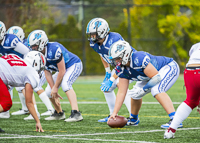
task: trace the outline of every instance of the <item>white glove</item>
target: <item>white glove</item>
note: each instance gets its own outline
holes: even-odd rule
[[[139,100],[140,99],[145,95],[151,91],[149,89],[146,93],[143,89],[143,88],[138,87],[134,86],[133,89],[129,90],[128,91],[127,95],[136,100]]]

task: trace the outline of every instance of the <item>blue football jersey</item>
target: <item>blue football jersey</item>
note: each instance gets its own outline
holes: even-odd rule
[[[27,47],[28,47],[31,52],[32,50],[28,45],[28,43],[27,38],[23,40],[23,44]]]
[[[169,63],[173,61],[173,59],[171,58],[166,57],[162,56],[155,56],[150,54],[146,52],[140,51],[133,53],[131,59],[130,63],[130,67],[124,67],[121,72],[116,72],[117,75],[121,78],[125,78],[131,80],[140,81],[147,80],[148,82],[149,78],[144,74],[144,70],[149,63],[151,63],[158,71],[163,67]]]
[[[25,39],[24,38],[23,43],[26,47],[28,47],[28,43],[27,39]]]
[[[68,51],[64,46],[57,42],[49,42],[47,45],[45,54],[46,60],[46,66],[45,66],[47,70],[58,71],[57,63],[59,63],[62,59],[63,56],[65,64],[66,69],[70,67],[75,63],[81,62],[80,58],[74,54]]]
[[[19,42],[21,43],[20,39],[15,35],[13,34],[6,34],[3,41],[2,42],[0,48],[0,54],[3,55],[11,54],[15,54],[22,58],[24,57],[24,54],[21,53],[14,50],[17,46]]]
[[[111,62],[109,58],[108,57],[108,52],[112,44],[120,40],[124,41],[124,40],[120,34],[119,33],[111,32],[106,36],[106,38],[102,45],[100,46],[99,47],[98,43],[92,43],[94,42],[90,41],[90,47],[102,57],[107,63],[111,64]],[[137,51],[133,48],[132,47],[133,51]]]

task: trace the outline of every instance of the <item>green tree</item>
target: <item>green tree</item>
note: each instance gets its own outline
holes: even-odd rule
[[[25,32],[28,37],[28,35],[29,33],[34,30],[39,29],[43,30],[47,33],[48,37],[48,38],[52,38],[53,35],[49,35],[49,31],[55,26],[55,22],[54,18],[55,16],[59,16],[59,11],[56,11],[53,13],[52,14],[53,8],[48,6],[48,4],[46,0],[41,1],[39,0],[33,0],[32,3],[25,3],[25,5],[20,7],[20,8],[22,11],[21,18],[24,19],[22,26],[23,29],[25,29]]]
[[[192,44],[193,44],[200,41],[200,35],[199,37],[200,31],[199,14],[200,14],[199,5],[199,0],[195,0],[187,1],[184,0],[180,2],[182,3],[178,3],[178,1],[174,1],[170,3],[168,3],[172,6],[173,10],[173,14],[169,14],[162,18],[158,20],[158,25],[160,32],[168,38],[168,47],[170,47],[174,46],[177,53],[176,56],[180,64],[180,65],[184,66],[188,59],[188,52]]]
[[[150,0],[146,1],[142,0],[133,0],[134,6],[130,9],[131,27],[131,33],[133,41],[132,44],[137,50],[144,50],[156,55],[172,56],[182,67],[185,66],[185,63],[188,59],[188,51],[193,43],[195,43],[200,40],[199,31],[200,23],[199,25],[199,20],[198,16],[200,12],[199,7],[199,0],[193,0],[189,1],[185,0]],[[119,26],[123,27],[127,27],[128,24],[126,20]],[[124,13],[126,18],[128,17],[127,10],[128,9],[124,9]]]
[[[81,32],[76,25],[77,25],[77,23],[74,17],[70,15],[69,15],[65,24],[60,23],[53,27],[49,32],[50,36],[51,34],[50,42],[53,41],[59,42],[60,43],[71,52],[75,54],[81,58],[82,58],[82,41],[80,41],[81,39]]]
[[[39,0],[14,0],[16,1],[10,0],[2,0],[0,3],[3,8],[0,11],[0,17],[5,24],[7,29],[10,27],[15,25],[18,26],[22,27],[24,29],[26,37],[27,37],[30,32],[37,29],[41,29],[48,33],[52,26],[53,27],[55,25],[54,16],[59,16],[59,12],[56,12],[52,13],[52,8],[48,6],[48,4],[46,0],[41,1]]]

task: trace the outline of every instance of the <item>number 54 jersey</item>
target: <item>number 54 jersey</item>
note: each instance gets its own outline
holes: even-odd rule
[[[25,86],[26,83],[32,84],[31,85],[33,89],[37,87],[39,82],[39,76],[36,70],[30,65],[26,63],[25,62],[25,61],[18,56],[13,54],[9,54],[11,55],[2,56],[0,59],[0,77],[6,86],[7,85],[14,87],[20,87]]]

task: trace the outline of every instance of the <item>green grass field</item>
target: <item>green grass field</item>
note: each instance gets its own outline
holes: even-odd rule
[[[167,140],[163,139],[164,130],[160,128],[160,125],[169,121],[169,117],[164,110],[152,96],[150,93],[143,98],[143,104],[139,114],[140,122],[139,126],[134,127],[132,126],[126,126],[123,128],[111,128],[105,123],[100,123],[96,121],[109,115],[109,111],[104,96],[99,87],[103,77],[79,77],[73,86],[78,98],[79,108],[81,110],[84,120],[80,122],[71,123],[67,123],[62,120],[58,121],[45,121],[43,115],[40,120],[45,133],[37,133],[35,130],[35,121],[25,121],[22,119],[28,115],[12,116],[8,119],[0,119],[0,127],[7,132],[0,134],[0,143],[5,143],[18,142],[22,143],[37,142],[43,143],[64,142],[84,142],[88,143],[97,142],[137,142],[141,143],[148,142],[190,142],[192,143],[199,142],[200,138],[199,133],[200,126],[199,121],[200,117],[196,110],[193,110],[189,117],[183,122],[184,128],[178,130],[175,135],[175,139]],[[168,92],[169,95],[174,103],[174,107],[177,108],[180,103],[185,100],[186,95],[183,87],[184,83],[181,75],[175,84]],[[65,111],[66,117],[70,115],[71,108],[66,96],[60,88],[59,92],[63,99],[62,107]],[[10,111],[11,113],[18,110],[21,106],[18,94],[14,91],[13,105]],[[35,95],[39,112],[42,113],[47,110],[45,106],[41,101],[37,95]],[[118,114],[128,118],[129,114],[124,104]],[[133,84],[130,85],[130,89],[131,87]]]

